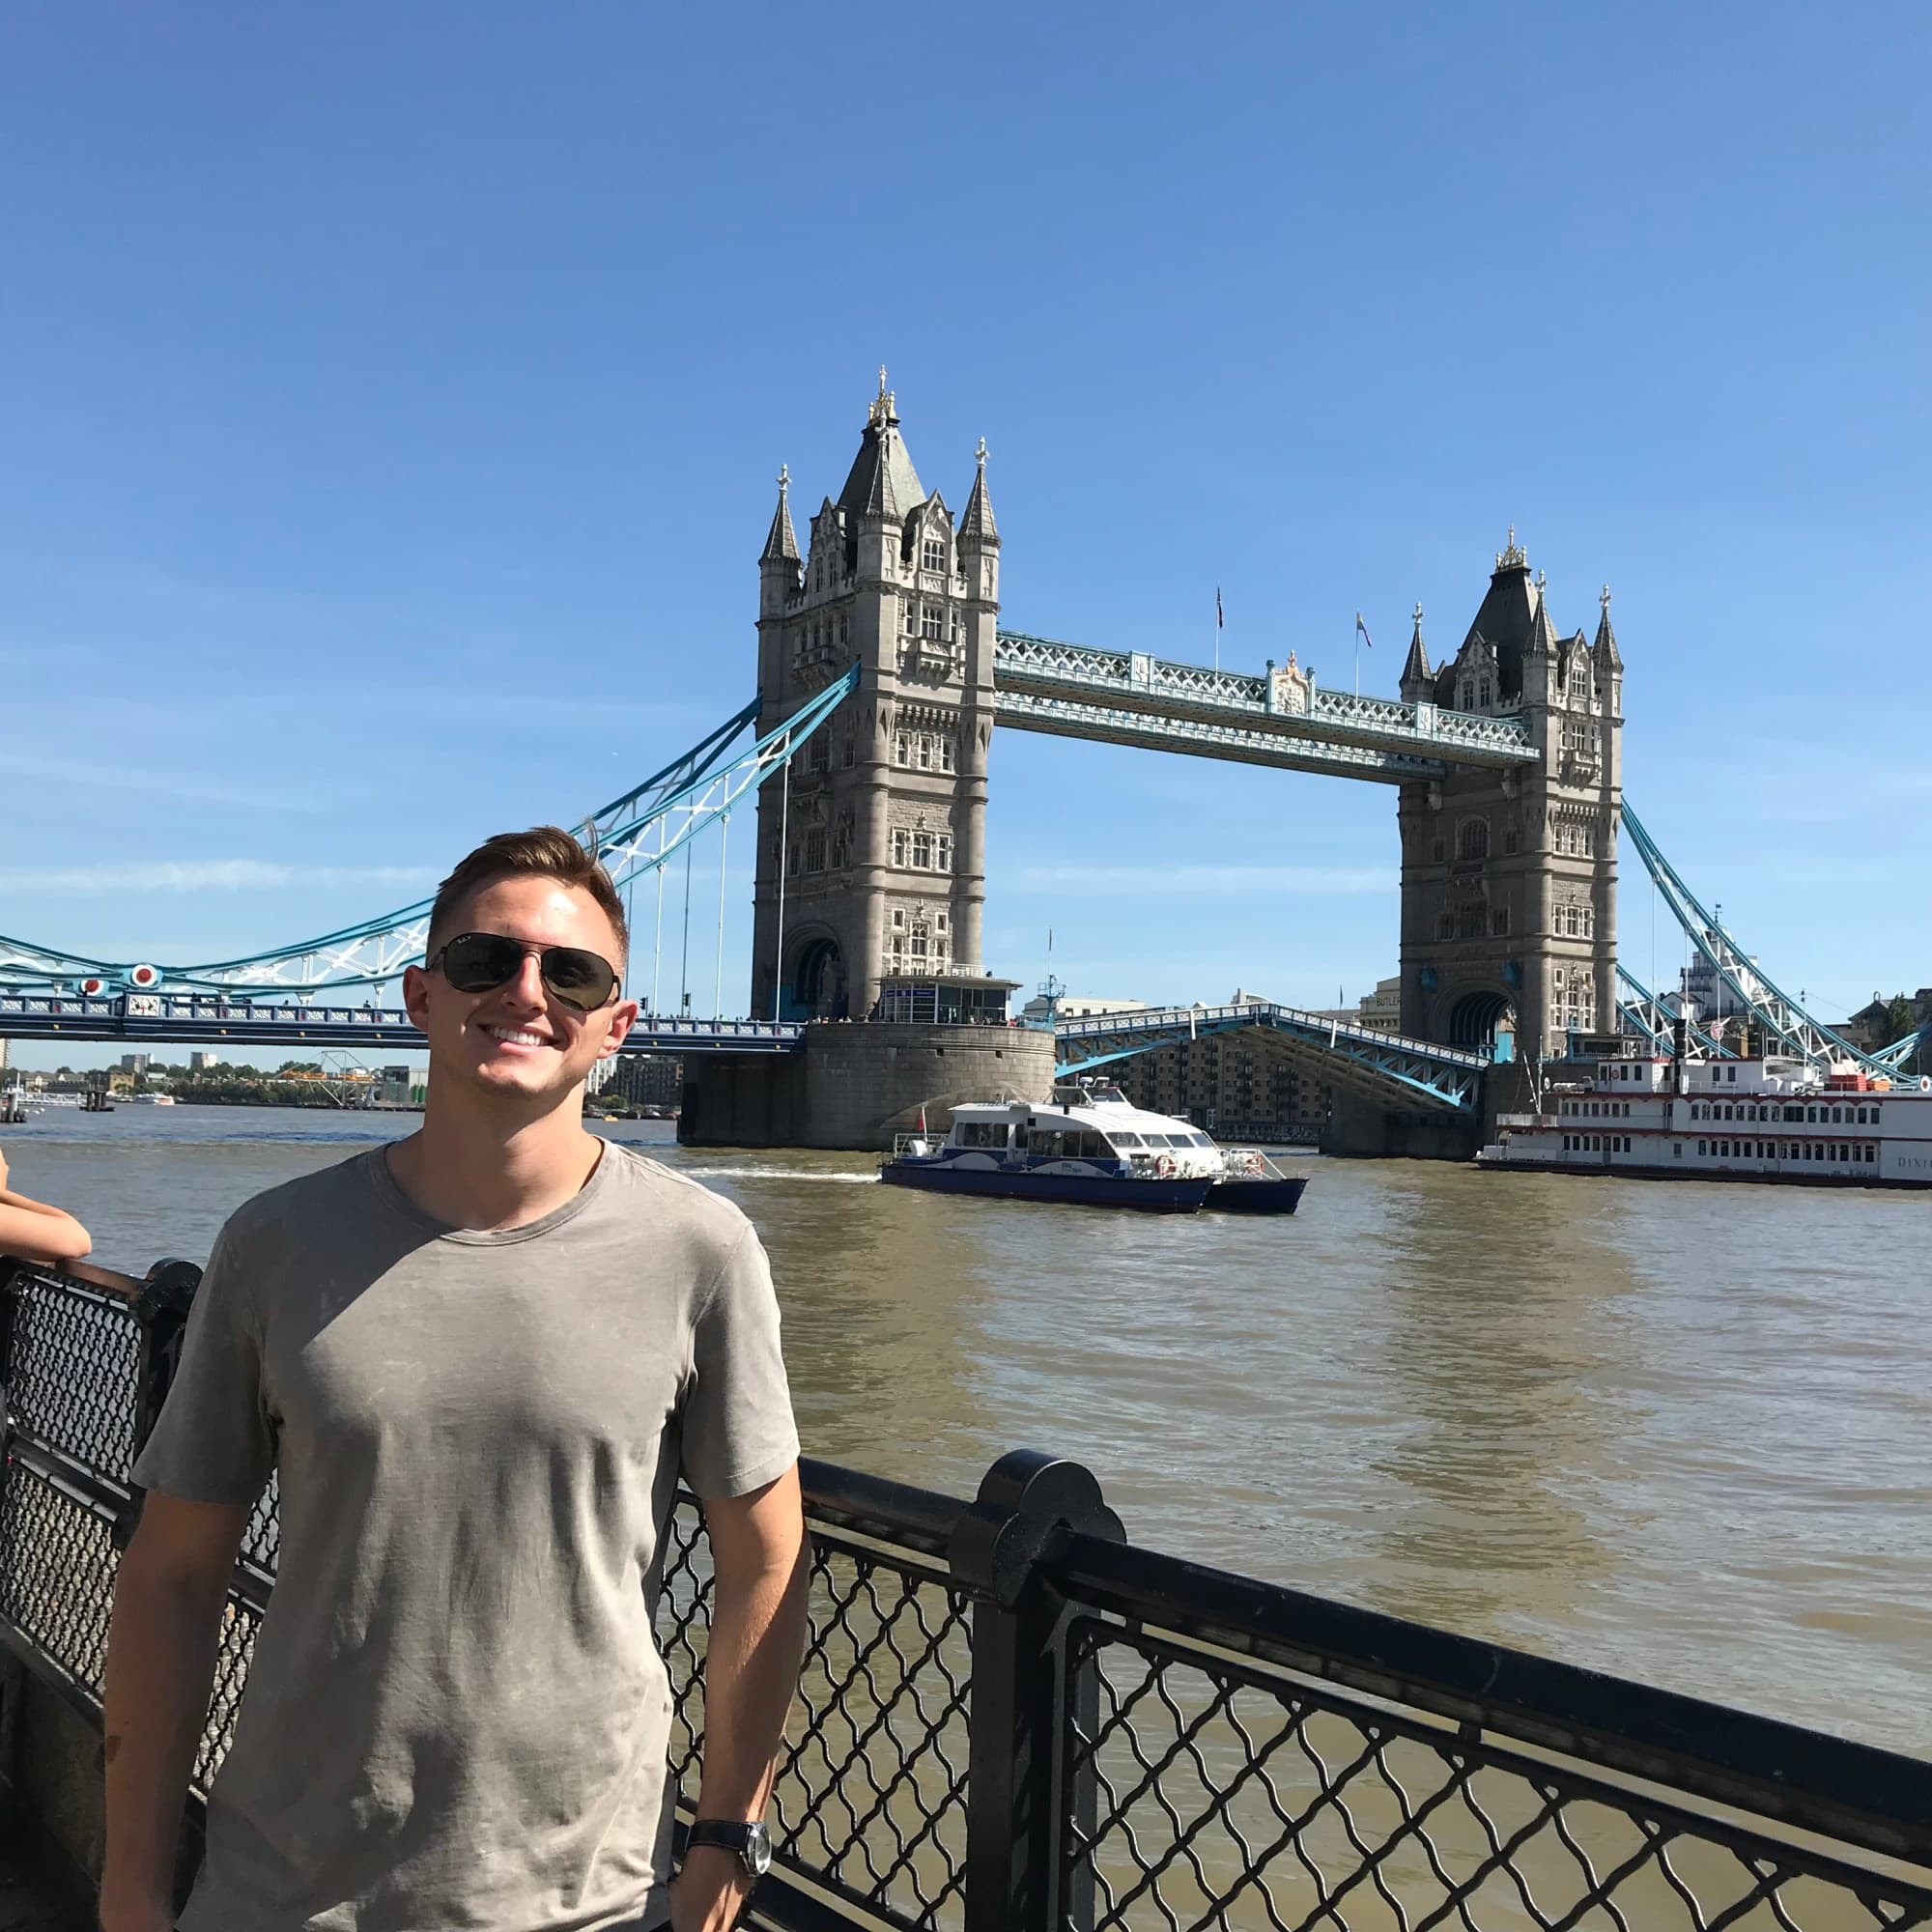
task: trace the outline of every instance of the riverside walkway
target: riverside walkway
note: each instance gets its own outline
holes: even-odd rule
[[[1021,1451],[997,1462],[969,1502],[811,1461],[803,1466],[814,1542],[810,1645],[773,1801],[777,1860],[749,1920],[769,1932],[1179,1932],[1185,1928],[1517,1932],[1820,1932],[1932,1925],[1932,1764],[1200,1566],[1133,1546],[1086,1468]],[[163,1262],[140,1281],[82,1264],[58,1272],[0,1259],[0,1376],[7,1393],[0,1483],[0,1679],[9,1776],[34,1829],[81,1880],[99,1857],[99,1691],[116,1563],[140,1506],[128,1470],[166,1388],[199,1271]],[[685,1819],[696,1794],[710,1575],[696,1505],[678,1498],[656,1611],[676,1702],[671,1749]],[[234,1577],[194,1781],[204,1791],[231,1737],[252,1637],[275,1586],[276,1501],[272,1483],[256,1509]]]

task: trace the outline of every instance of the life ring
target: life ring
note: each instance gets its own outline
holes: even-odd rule
[[[1236,1172],[1245,1176],[1257,1176],[1263,1173],[1264,1169],[1263,1157],[1257,1151],[1249,1150],[1241,1152],[1236,1158]]]
[[[1162,1152],[1156,1156],[1153,1162],[1153,1171],[1155,1178],[1165,1179],[1173,1177],[1176,1171],[1177,1164],[1171,1153]]]
[[[1932,1092],[1932,1075],[1920,1075],[1918,1081],[1918,1088],[1920,1092]]]

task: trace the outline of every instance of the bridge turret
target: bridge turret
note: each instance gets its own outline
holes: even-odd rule
[[[1533,579],[1513,528],[1469,633],[1455,658],[1434,674],[1433,693],[1443,707],[1520,715],[1540,762],[1502,773],[1453,764],[1439,784],[1405,784],[1399,809],[1403,846],[1403,1031],[1452,1044],[1476,1044],[1511,1028],[1520,1053],[1560,1051],[1567,1031],[1607,1031],[1615,1025],[1615,838],[1620,798],[1620,723],[1616,686],[1581,632],[1561,639],[1551,618],[1543,578]]]
[[[998,540],[981,469],[957,531],[942,496],[924,491],[901,434],[895,397],[881,373],[857,453],[837,501],[827,498],[811,523],[810,547],[798,592],[777,612],[761,602],[760,695],[767,719],[785,715],[856,661],[859,690],[792,767],[788,784],[774,779],[760,790],[752,1011],[758,1017],[867,1017],[884,978],[980,972],[985,764],[992,727]]]
[[[760,558],[760,617],[781,614],[785,606],[799,591],[803,561],[789,509],[789,468],[782,466],[778,479],[779,499]]]
[[[1423,609],[1418,601],[1413,611],[1413,630],[1408,651],[1401,675],[1399,688],[1403,703],[1411,704],[1434,699],[1434,679],[1423,637]]]

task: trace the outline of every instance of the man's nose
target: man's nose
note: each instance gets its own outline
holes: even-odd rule
[[[506,989],[519,1004],[534,1009],[542,1009],[548,1005],[548,996],[541,978],[541,962],[539,954],[526,952],[524,956],[518,971]]]

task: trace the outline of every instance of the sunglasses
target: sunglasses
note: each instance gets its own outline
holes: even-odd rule
[[[536,955],[545,991],[564,1006],[588,1013],[606,1006],[617,986],[619,975],[611,964],[594,952],[568,946],[537,947],[502,934],[467,933],[452,938],[425,962],[426,970],[440,969],[449,985],[468,993],[482,993],[505,985],[520,974],[525,957]]]

